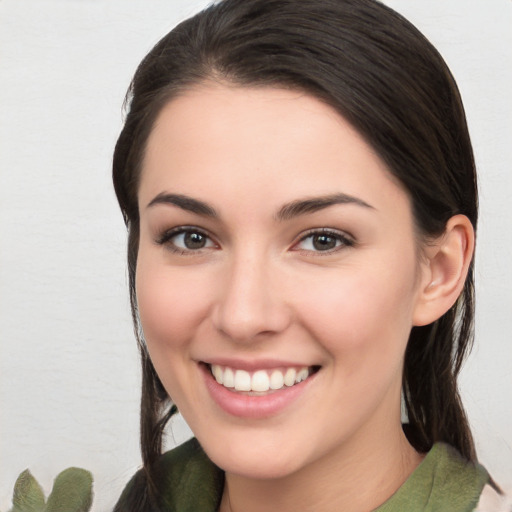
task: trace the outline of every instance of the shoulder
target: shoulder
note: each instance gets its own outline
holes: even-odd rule
[[[477,498],[475,500],[476,505],[474,509],[475,512],[512,512],[512,498],[509,493],[504,493],[495,483],[484,467],[477,463],[472,463],[462,458],[456,450],[449,446],[441,443],[439,447],[444,453],[441,458],[445,461],[446,466],[445,470],[440,476],[446,480],[451,488],[451,492],[456,493],[458,489],[464,489],[468,492],[479,491]]]
[[[440,502],[450,503],[450,510],[458,510],[459,505],[461,510],[469,510],[476,512],[512,512],[512,499],[501,491],[493,481],[486,469],[478,463],[469,461],[464,458],[452,447],[443,443],[438,443],[433,448],[430,455],[430,462],[434,468],[432,485],[434,489],[433,496],[439,496]]]
[[[155,510],[156,508],[168,511],[193,512],[214,512],[219,505],[224,483],[224,473],[210,461],[195,438],[193,438],[174,449],[162,455],[156,464],[155,472],[156,478],[155,484],[158,497],[158,505],[151,504],[148,495],[148,484],[145,472],[142,468],[132,478],[124,490],[115,509],[115,512]]]
[[[480,492],[483,488],[490,480],[489,474],[483,466],[476,462],[471,462],[466,459],[453,447],[445,443],[436,443],[427,457],[431,457],[430,462],[434,469],[434,475],[439,481],[438,483],[444,487],[449,488],[461,487],[465,489],[469,489],[473,488]]]
[[[440,503],[449,503],[453,510],[474,510],[477,505],[483,490],[490,483],[490,476],[484,467],[477,463],[469,461],[460,455],[456,449],[444,443],[436,443],[429,454],[432,471],[432,500],[437,499]]]
[[[479,501],[483,489],[490,480],[487,471],[480,465],[464,459],[455,449],[444,443],[436,443],[427,454],[421,463],[405,482],[387,502],[378,508],[378,512],[393,512],[405,510],[409,512],[420,512],[431,511],[442,512],[446,511],[455,512],[473,512]]]

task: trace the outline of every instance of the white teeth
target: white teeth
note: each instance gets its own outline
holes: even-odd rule
[[[276,390],[281,389],[284,385],[284,377],[281,371],[277,370],[274,370],[271,375],[270,378],[270,388],[274,390]]]
[[[297,373],[296,382],[299,383],[305,380],[309,376],[309,372],[307,368],[303,368]]]
[[[224,387],[232,388],[235,386],[234,375],[233,371],[229,368],[226,368],[224,372],[223,379],[222,378]]]
[[[242,370],[235,370],[229,367],[223,367],[219,365],[212,365],[211,370],[212,374],[217,382],[227,388],[233,388],[237,391],[253,392],[266,392],[270,390],[279,390],[286,386],[290,387],[307,379],[310,375],[310,371],[308,367],[297,368],[287,368],[284,372],[280,369],[266,370],[259,370],[252,373]]]
[[[251,384],[252,391],[264,392],[269,390],[269,387],[272,387],[271,382],[268,375],[266,371],[261,370],[254,373],[252,377]]]
[[[240,391],[251,391],[251,378],[250,374],[246,371],[242,370],[236,370],[234,378],[234,384],[235,390]]]
[[[215,366],[212,366],[212,372],[216,380],[219,384],[223,384],[223,372],[221,367],[217,365],[213,365]]]
[[[290,387],[294,385],[295,384],[296,374],[296,370],[293,368],[288,368],[285,374],[284,378],[284,382],[286,386]]]

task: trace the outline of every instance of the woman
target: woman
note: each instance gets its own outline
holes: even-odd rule
[[[224,0],[178,26],[160,41],[139,66],[128,94],[129,112],[115,150],[113,171],[116,193],[129,230],[128,255],[133,316],[141,352],[143,375],[141,438],[144,466],[125,490],[115,510],[263,511],[268,510],[475,510],[483,493],[494,492],[487,471],[477,464],[471,433],[457,390],[457,375],[471,342],[473,313],[473,255],[477,208],[475,167],[461,100],[451,74],[439,54],[415,28],[395,12],[372,0]],[[178,408],[197,438],[161,457],[164,425]],[[402,427],[401,399],[407,416]]]

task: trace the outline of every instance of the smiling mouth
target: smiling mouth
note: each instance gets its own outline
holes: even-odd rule
[[[257,393],[266,393],[292,387],[304,381],[319,370],[320,366],[302,367],[291,367],[279,369],[257,370],[252,372],[219,365],[213,364],[208,366],[212,375],[215,379],[217,383],[229,390],[236,392]]]

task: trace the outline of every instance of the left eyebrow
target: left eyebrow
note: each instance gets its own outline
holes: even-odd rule
[[[212,206],[200,200],[192,198],[192,197],[180,194],[160,193],[150,201],[146,208],[148,208],[160,204],[170,204],[178,207],[184,210],[206,217],[217,218],[218,214]]]
[[[304,199],[293,201],[285,205],[277,212],[276,217],[278,221],[288,220],[295,217],[306,214],[310,214],[334,205],[342,204],[350,204],[369,209],[375,210],[375,208],[361,199],[342,193]]]

